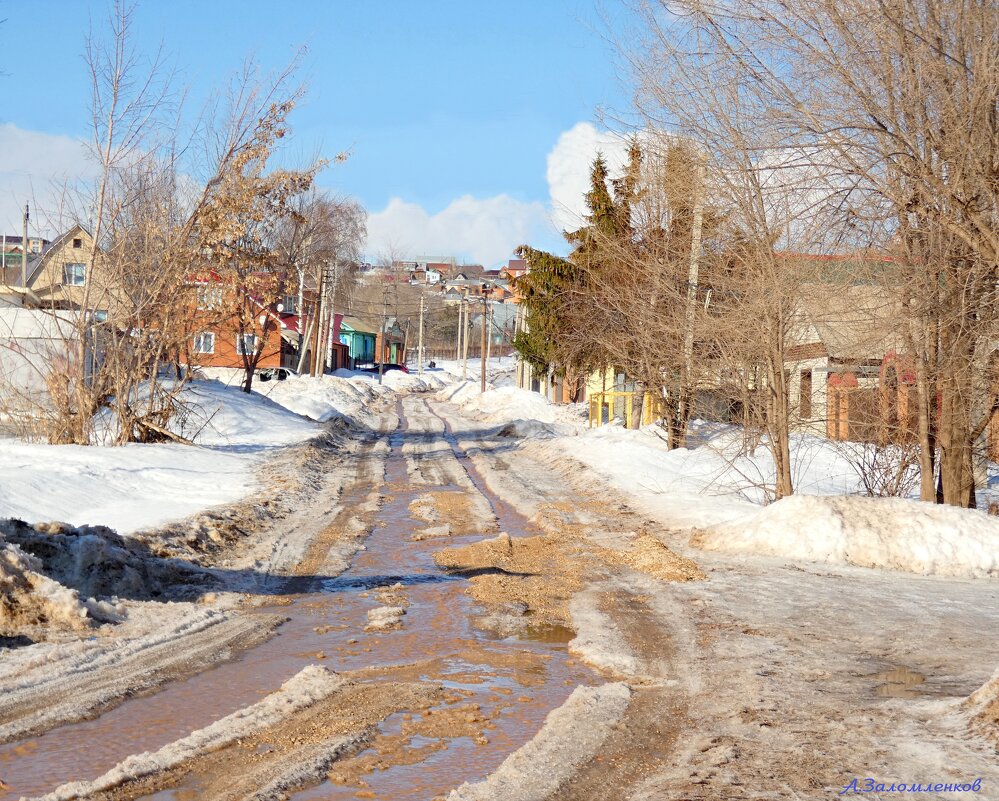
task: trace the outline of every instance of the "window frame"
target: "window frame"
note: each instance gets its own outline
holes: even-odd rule
[[[215,350],[216,334],[212,331],[202,331],[195,336],[192,345],[192,349],[195,354],[204,355],[215,355]],[[210,338],[210,348],[205,350],[206,338]]]
[[[236,354],[239,356],[250,356],[255,353],[258,339],[256,333],[247,333],[241,335],[237,333],[236,340]],[[246,343],[248,339],[251,344],[251,349],[246,351]]]
[[[222,287],[211,283],[199,283],[196,288],[196,309],[201,310],[209,311],[218,310],[222,305]]]
[[[85,286],[86,282],[86,264],[77,262],[67,262],[62,265],[63,269],[63,285],[68,286]],[[75,280],[78,276],[80,280]],[[80,268],[71,270],[72,268]]]

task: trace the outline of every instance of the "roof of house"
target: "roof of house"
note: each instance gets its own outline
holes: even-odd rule
[[[881,359],[887,351],[900,348],[903,344],[900,328],[900,301],[884,287],[870,284],[850,285],[818,283],[802,285],[800,308],[804,316],[811,325],[831,358],[863,360]],[[810,335],[802,332],[799,338],[810,339]]]
[[[19,258],[16,264],[9,263],[9,254],[7,262],[2,271],[2,280],[4,284],[13,287],[23,288],[26,285],[22,281],[22,270]],[[32,258],[29,253],[27,264],[27,285],[30,285],[42,267],[43,261],[43,256],[35,256]]]
[[[349,316],[344,316],[341,323],[341,328],[347,328],[354,332],[365,333],[373,335],[377,333],[379,326],[373,326],[357,317]]]

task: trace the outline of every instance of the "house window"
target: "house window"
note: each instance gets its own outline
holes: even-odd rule
[[[74,238],[72,241],[72,246],[74,249],[78,249],[82,248],[82,238]]]
[[[221,306],[222,296],[222,288],[218,286],[208,285],[199,285],[197,288],[197,308],[204,310],[216,309]]]
[[[236,338],[236,347],[237,355],[252,355],[255,351],[257,339],[256,335],[252,334],[244,334]]]
[[[802,420],[809,420],[812,416],[812,370],[802,370],[800,376],[799,401],[799,413]]]
[[[293,295],[285,295],[282,303],[283,309],[283,313],[290,314],[297,314],[297,297]]]
[[[212,332],[203,332],[194,337],[193,349],[195,353],[204,354],[214,354],[215,350],[215,334]]]
[[[64,265],[63,284],[73,286],[81,286],[85,284],[86,265],[81,263],[69,263]]]

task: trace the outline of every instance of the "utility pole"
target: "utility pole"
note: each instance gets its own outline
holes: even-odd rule
[[[318,370],[319,362],[319,351],[321,320],[322,302],[325,284],[325,268],[320,273],[320,279],[314,309],[312,332],[312,350],[310,364],[310,376],[316,377],[320,374]]]
[[[464,320],[463,350],[462,355],[462,380],[467,380],[467,367],[469,340],[471,331],[470,318],[470,311],[467,290],[467,286],[463,298],[463,303],[465,311]]]
[[[486,388],[487,348],[487,343],[488,339],[487,332],[488,300],[488,285],[483,282],[482,289],[482,305],[481,334],[480,360],[481,368],[481,384],[480,393],[484,393]]]
[[[487,364],[491,356],[491,346],[493,335],[493,330],[494,324],[493,322],[495,306],[489,306],[486,315],[489,333],[489,336],[487,340],[486,351]]]
[[[28,241],[29,206],[26,201],[23,220],[22,255],[21,274],[22,272],[22,282],[21,286],[26,289],[27,287],[27,273]]]
[[[418,345],[418,375],[423,376],[423,361],[424,363],[423,352],[424,322],[425,302],[425,298],[421,291],[420,303],[419,322]]]
[[[455,360],[456,362],[461,360],[463,329],[463,323],[464,305],[463,300],[459,300],[459,316],[457,334],[456,356]]]
[[[378,380],[379,384],[383,384],[384,366],[384,356],[386,344],[386,332],[387,310],[388,303],[387,294],[387,290],[383,287],[383,309],[381,327],[381,336],[380,349],[378,355]]]

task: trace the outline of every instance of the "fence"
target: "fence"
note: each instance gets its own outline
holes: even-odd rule
[[[424,346],[424,364],[432,360],[436,361],[449,360],[460,360],[461,354],[455,346],[447,347],[434,347]],[[515,352],[511,344],[493,344],[486,350],[491,360],[497,359],[498,357],[509,356]],[[470,342],[468,350],[468,358],[470,362],[481,360],[481,344],[474,344]],[[418,357],[417,347],[408,347],[407,352],[407,364],[412,365],[417,363]]]
[[[622,419],[625,428],[638,428],[652,423],[656,418],[657,405],[655,397],[648,393],[633,391],[606,391],[589,394],[589,427],[600,426],[615,419]],[[635,413],[635,401],[638,396],[638,414]]]

